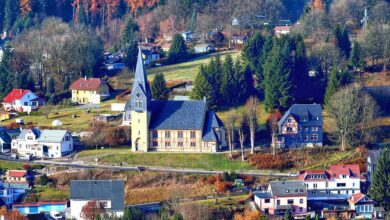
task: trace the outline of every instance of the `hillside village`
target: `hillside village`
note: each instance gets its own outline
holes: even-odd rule
[[[235,219],[390,219],[390,37],[390,2],[386,0],[367,1],[363,0],[241,0],[191,0],[0,0],[0,219],[97,219]]]

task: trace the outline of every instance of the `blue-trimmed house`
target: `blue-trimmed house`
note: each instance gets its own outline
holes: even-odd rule
[[[323,125],[322,108],[320,104],[293,104],[290,108],[283,116],[278,123],[278,134],[274,137],[273,144],[280,148],[301,147],[314,147],[323,145]]]

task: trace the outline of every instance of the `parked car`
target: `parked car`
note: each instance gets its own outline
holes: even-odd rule
[[[50,211],[50,217],[55,220],[62,220],[63,218],[63,216],[57,211]]]
[[[20,156],[19,158],[22,160],[24,160],[31,161],[33,157],[31,154],[27,154],[27,155]]]
[[[12,154],[8,157],[11,159],[15,160],[19,159],[19,156],[16,154]]]

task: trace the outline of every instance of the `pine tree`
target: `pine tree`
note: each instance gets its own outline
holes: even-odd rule
[[[19,1],[15,0],[5,0],[4,13],[4,20],[5,28],[8,32],[13,26],[13,25],[20,13],[19,6]]]
[[[6,45],[4,49],[3,57],[1,62],[0,63],[0,98],[2,98],[10,92],[12,88],[12,83],[13,81],[12,76],[15,74],[11,74],[11,72],[10,63],[12,58],[11,47],[8,45]]]
[[[264,101],[266,110],[269,111],[276,108],[281,109],[287,108],[289,103],[291,99],[290,91],[292,86],[289,80],[291,69],[289,62],[289,58],[286,55],[282,50],[278,44],[275,44],[272,49],[265,65],[264,66],[264,71],[265,77],[264,81],[265,91],[265,99]]]
[[[138,51],[138,40],[139,28],[132,17],[129,17],[126,22],[126,25],[123,31],[122,36],[122,46],[125,50],[126,52],[126,56],[124,60],[126,66],[132,70],[135,68],[137,59]]]
[[[32,74],[28,74],[27,81],[27,89],[28,89],[33,92],[35,92],[35,85],[34,80],[32,76]]]
[[[199,73],[198,73],[194,83],[194,87],[190,97],[193,99],[200,100],[206,97],[208,106],[211,107],[215,107],[215,97],[213,96],[212,85],[210,84],[206,75],[206,71],[204,66],[202,65],[200,68]]]
[[[353,68],[354,72],[355,71],[359,69],[361,72],[365,66],[365,62],[364,58],[363,51],[360,45],[356,40],[353,44],[352,50],[350,54],[348,65]]]
[[[169,90],[166,85],[165,79],[163,74],[155,74],[154,79],[151,87],[151,91],[153,99],[158,100],[167,100],[168,98]]]
[[[5,4],[4,0],[0,0],[0,33],[3,33],[4,29],[3,31],[4,26],[2,25],[4,25],[3,20],[4,22],[4,10]]]
[[[181,34],[177,33],[172,38],[171,46],[168,53],[168,61],[171,63],[177,63],[187,58],[187,48],[184,39]]]
[[[335,69],[337,68],[332,68],[331,72],[329,77],[327,86],[324,99],[325,103],[329,103],[328,102],[333,95],[335,94],[338,89],[352,81],[352,77],[350,73],[347,71],[342,71]]]
[[[217,106],[218,105],[222,103],[219,103],[224,101],[219,98],[224,96],[221,94],[221,88],[223,79],[222,74],[222,63],[221,59],[219,55],[215,56],[217,57],[211,59],[210,63],[206,66],[205,71],[207,77],[209,82],[212,86],[213,97],[217,97],[215,101],[216,101]]]
[[[291,220],[294,219],[291,212],[291,209],[287,209],[285,212],[285,218],[283,219],[287,220]]]
[[[234,99],[235,103],[243,102],[246,101],[248,93],[248,88],[249,86],[247,84],[246,76],[243,70],[240,59],[238,57],[234,65],[234,84],[235,84],[233,88],[234,88]]]
[[[259,32],[256,32],[247,42],[244,46],[242,50],[243,51],[242,56],[243,54],[244,61],[249,63],[252,69],[255,69],[258,64],[260,55],[262,54],[262,51],[265,40],[264,39]]]
[[[386,211],[390,211],[390,155],[389,151],[385,150],[382,153],[381,157],[375,170],[373,176],[371,186],[370,184],[369,194],[373,200],[377,202],[384,207]]]
[[[222,64],[222,78],[221,89],[220,93],[223,98],[223,102],[227,103],[228,104],[232,103],[232,100],[235,95],[233,94],[236,92],[234,86],[234,77],[233,60],[231,56],[227,55],[224,60]]]
[[[71,84],[71,80],[69,75],[65,76],[65,79],[63,87],[63,91],[67,91],[69,88]]]
[[[348,60],[350,53],[351,42],[350,44],[350,42],[348,32],[346,28],[345,27],[343,28],[339,25],[337,25],[334,30],[334,34],[336,38],[337,44],[337,45],[339,48],[343,53]]]
[[[273,38],[270,36],[266,38],[262,49],[261,56],[260,54],[258,65],[256,66],[256,70],[255,72],[257,80],[257,87],[261,89],[265,88],[264,87],[263,83],[264,79],[264,70],[263,68],[266,62],[270,52],[272,50],[273,44]]]
[[[51,97],[49,96],[54,95],[55,91],[55,82],[53,78],[51,77],[50,77],[47,84],[46,95],[47,97]]]

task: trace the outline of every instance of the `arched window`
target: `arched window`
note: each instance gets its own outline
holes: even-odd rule
[[[138,93],[136,94],[135,107],[137,108],[141,108],[142,104],[141,97],[140,99],[140,94]]]

